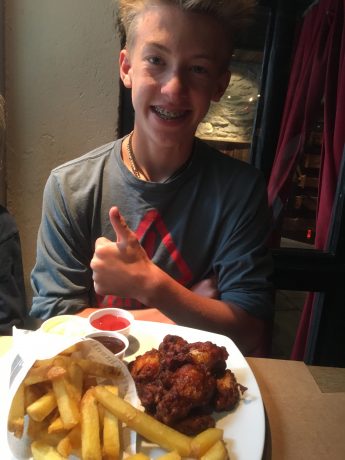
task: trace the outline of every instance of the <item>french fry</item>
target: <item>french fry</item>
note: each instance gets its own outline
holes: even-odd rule
[[[191,438],[160,422],[148,414],[137,409],[130,404],[119,397],[110,393],[105,387],[97,386],[94,389],[96,399],[119,419],[129,427],[150,441],[156,443],[163,448],[170,451],[176,450],[181,456],[186,457],[190,455],[191,449]]]
[[[34,441],[31,445],[31,449],[33,457],[34,460],[65,460],[56,450],[56,449],[48,444],[38,441]]]
[[[58,433],[66,430],[65,429],[65,428],[62,420],[60,416],[58,416],[50,423],[47,429],[47,431],[49,434],[54,433]]]
[[[28,420],[28,424],[27,433],[30,438],[34,439],[38,439],[39,435],[47,430],[47,428],[48,424],[46,420],[44,420],[40,422],[33,420],[29,415]]]
[[[77,453],[81,447],[81,428],[79,424],[71,430],[61,440],[57,445],[57,450],[63,457],[67,457],[73,453]]]
[[[54,365],[48,370],[47,375],[48,379],[51,380],[57,379],[63,377],[65,377],[67,373],[67,369],[65,367],[58,365]]]
[[[68,368],[71,364],[73,361],[71,357],[70,356],[62,355],[58,355],[54,360],[54,366],[56,366],[61,367],[65,369],[67,374],[67,372]]]
[[[94,394],[94,389],[87,390],[81,401],[81,442],[82,460],[102,460],[101,445],[99,429],[99,418],[97,404]]]
[[[191,444],[191,453],[192,457],[199,458],[215,444],[219,440],[223,439],[223,430],[216,428],[208,428],[197,435],[192,439]]]
[[[139,410],[118,396],[117,380],[123,373],[115,367],[85,359],[80,359],[70,355],[72,349],[49,360],[36,361],[28,373],[13,400],[8,422],[8,429],[18,436],[22,436],[24,425],[24,416],[28,414],[28,426],[27,433],[31,440],[33,460],[65,460],[74,454],[83,460],[123,460],[121,424],[125,424],[148,440],[169,451],[155,460],[181,460],[182,456],[203,460],[228,460],[228,455],[222,439],[223,431],[216,428],[209,429],[192,438],[181,433]],[[127,460],[151,460],[143,451],[125,458]],[[101,385],[97,383],[98,377],[112,379],[113,385]]]
[[[32,367],[28,372],[25,378],[24,379],[24,384],[27,385],[31,385],[49,380],[48,377],[48,372],[51,368],[53,365],[51,361],[49,364],[45,364],[40,366]]]
[[[205,454],[200,457],[200,460],[228,460],[229,456],[226,448],[223,441],[222,440],[218,440],[215,444],[213,444],[209,450],[205,452]]]
[[[47,444],[56,448],[59,443],[66,435],[67,431],[59,433],[52,433],[50,434],[46,431],[41,431],[34,440],[36,440],[42,442],[43,444]]]
[[[104,423],[104,415],[107,410],[106,411],[105,407],[100,404],[98,404],[98,410],[99,418],[100,430],[101,434],[103,433]]]
[[[68,372],[69,381],[71,385],[71,388],[77,401],[79,402],[80,401],[82,396],[83,390],[84,373],[82,369],[76,362],[72,361],[71,361],[67,368]]]
[[[57,403],[56,398],[52,390],[48,392],[32,403],[28,406],[26,410],[30,417],[34,420],[39,422],[43,420],[57,407]]]
[[[172,452],[168,452],[157,457],[156,460],[181,460],[181,457],[177,451],[170,451]]]
[[[49,358],[38,360],[36,360],[33,365],[32,368],[41,367],[45,367],[51,365],[53,365],[54,359],[56,359],[56,357],[51,357],[53,358]]]
[[[66,356],[64,351],[53,357],[39,360],[36,360],[34,364],[33,363],[33,368],[38,367],[53,365],[62,365],[63,362],[67,362],[66,359],[70,357]]]
[[[68,385],[65,381],[65,377],[63,377],[52,380],[52,385],[60,415],[65,429],[69,430],[75,426],[80,422],[80,413],[77,402],[73,397],[73,395],[69,393],[68,389]]]
[[[24,386],[25,402],[25,410],[31,404],[38,399],[45,393],[46,393],[46,389],[44,388],[39,384],[36,384],[32,385]]]
[[[104,364],[99,362],[95,362],[87,359],[76,359],[76,363],[82,368],[83,372],[92,376],[97,376],[111,379],[115,379],[123,375],[122,374],[121,370],[110,365]]]
[[[78,425],[71,430],[68,435],[69,438],[73,449],[75,451],[79,450],[81,447],[81,427],[79,423]]]
[[[126,460],[150,460],[150,457],[145,454],[141,452],[140,452],[133,454],[126,457]]]
[[[56,446],[62,438],[66,435],[66,431],[57,433],[48,433],[47,428],[49,423],[46,419],[41,422],[37,422],[32,419],[29,416],[27,433],[29,437],[33,440],[39,440],[39,441],[49,445]]]
[[[69,455],[71,455],[73,450],[70,439],[68,435],[65,436],[65,437],[61,439],[56,448],[57,452],[63,457],[67,459]]]
[[[14,434],[17,438],[21,438],[23,434],[24,428],[25,401],[24,385],[21,383],[12,401],[8,419],[8,430]]]
[[[105,409],[103,419],[103,447],[102,451],[104,460],[118,460],[120,456],[120,443],[119,422],[116,416],[109,411],[110,410]],[[118,388],[114,386],[108,385],[106,387],[113,395],[118,395]]]

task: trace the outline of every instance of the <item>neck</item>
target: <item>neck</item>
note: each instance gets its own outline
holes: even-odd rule
[[[131,132],[125,139],[122,146],[122,155],[125,165],[132,174],[139,179],[152,182],[166,182],[180,173],[189,163],[192,151],[192,147],[189,148],[187,154],[183,155],[183,148],[178,146],[174,149],[161,147],[149,149],[147,145],[136,142],[136,137],[135,132]],[[141,147],[137,147],[139,144]]]

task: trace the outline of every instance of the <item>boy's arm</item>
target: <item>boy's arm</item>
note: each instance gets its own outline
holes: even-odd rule
[[[102,295],[110,294],[134,298],[144,304],[158,309],[164,314],[177,323],[192,327],[204,329],[229,336],[240,348],[245,355],[260,353],[265,341],[267,324],[264,320],[257,318],[231,303],[204,296],[183,286],[167,274],[151,261],[140,244],[134,232],[130,230],[116,208],[111,208],[110,213],[110,219],[117,237],[117,242],[112,242],[105,238],[99,238],[96,243],[95,253],[91,262],[95,291]]]
[[[43,194],[42,218],[38,234],[36,262],[31,274],[31,283],[33,291],[33,301],[30,316],[45,319],[58,314],[73,314],[92,304],[90,298],[92,290],[91,272],[89,263],[92,253],[80,237],[75,235],[72,219],[68,214],[65,207],[65,201],[53,173],[48,180]]]

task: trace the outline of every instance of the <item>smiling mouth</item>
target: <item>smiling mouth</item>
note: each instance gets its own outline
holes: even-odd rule
[[[172,120],[180,118],[184,116],[187,112],[188,111],[170,111],[158,106],[153,106],[153,111],[161,118],[165,120]]]

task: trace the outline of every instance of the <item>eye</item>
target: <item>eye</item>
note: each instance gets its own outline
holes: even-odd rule
[[[147,58],[147,60],[150,64],[155,65],[161,65],[163,64],[163,60],[160,57],[156,56],[151,56]]]
[[[197,74],[207,74],[208,72],[208,70],[204,67],[200,65],[195,65],[191,66],[192,73],[193,72]]]

